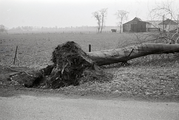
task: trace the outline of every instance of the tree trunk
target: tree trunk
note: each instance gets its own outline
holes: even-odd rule
[[[171,44],[151,43],[145,43],[147,44],[143,44],[128,46],[123,48],[113,49],[108,50],[100,51],[91,52],[87,53],[91,59],[95,62],[97,62],[95,63],[100,66],[102,65],[106,65],[121,62],[125,62],[132,59],[143,56],[152,54],[156,54],[169,53],[179,52],[179,45],[175,44]]]

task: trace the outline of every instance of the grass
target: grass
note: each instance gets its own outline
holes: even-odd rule
[[[114,77],[111,81],[105,82],[88,82],[83,84],[79,86],[71,86],[64,88],[59,89],[64,91],[68,94],[78,94],[82,95],[91,94],[96,94],[100,93],[121,96],[132,96],[150,98],[150,97],[155,98],[163,99],[168,98],[179,100],[179,74],[178,70],[179,66],[179,55],[175,54],[164,54],[162,55],[151,55],[138,58],[129,61],[130,66],[122,66],[118,64],[108,66],[104,66],[106,72],[113,73]],[[134,34],[130,33],[126,34],[126,33],[121,34],[115,33],[104,33],[100,34],[92,33],[40,33],[36,34],[34,33],[32,34],[0,34],[0,64],[5,65],[12,66],[22,66],[34,68],[42,68],[51,63],[51,54],[54,48],[59,44],[63,43],[67,41],[75,41],[81,46],[84,51],[88,52],[88,45],[91,44],[92,46],[92,51],[96,51],[108,49],[113,49],[139,43],[145,42],[149,40],[153,39],[152,34],[146,33],[142,33]],[[16,64],[12,65],[16,46],[19,46]]]

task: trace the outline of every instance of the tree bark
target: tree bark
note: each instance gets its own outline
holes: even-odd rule
[[[179,52],[179,45],[177,44],[171,44],[153,43],[144,43],[146,44],[141,44],[129,46],[123,48],[113,49],[101,51],[96,51],[87,53],[92,60],[98,65],[100,66],[102,65],[106,65],[121,62],[127,62],[127,61],[135,58],[152,54],[156,54],[169,53]]]

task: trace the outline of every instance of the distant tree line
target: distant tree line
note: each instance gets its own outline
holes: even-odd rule
[[[4,25],[0,25],[0,33],[6,33],[7,31]]]

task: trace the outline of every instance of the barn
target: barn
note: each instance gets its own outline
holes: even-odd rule
[[[135,17],[133,20],[129,21],[128,22],[123,24],[123,32],[147,32],[148,28],[150,27],[150,23],[148,22],[143,21],[139,18]]]
[[[178,27],[178,23],[170,19],[167,19],[162,22],[158,24],[159,28],[162,30],[169,31],[174,30]]]

